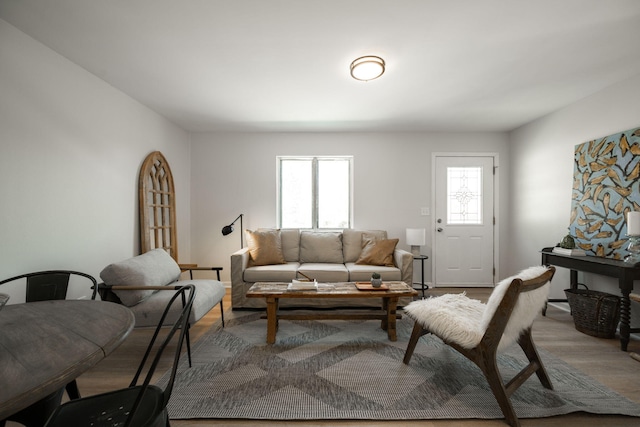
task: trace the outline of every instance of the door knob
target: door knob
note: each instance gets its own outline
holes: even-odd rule
[[[438,232],[442,232],[444,230],[440,227],[438,227],[437,230]]]

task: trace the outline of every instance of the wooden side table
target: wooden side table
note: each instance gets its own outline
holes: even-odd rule
[[[413,283],[413,285],[421,285],[422,297],[424,300],[425,296],[425,289],[428,289],[428,285],[425,284],[424,275],[424,263],[428,258],[428,256],[424,255],[419,255],[415,256],[415,254],[413,258],[415,262],[415,260],[419,260],[421,263],[421,282],[419,283]]]

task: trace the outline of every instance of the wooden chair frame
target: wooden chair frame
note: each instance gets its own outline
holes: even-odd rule
[[[531,326],[523,332],[517,342],[530,362],[505,385],[497,365],[497,359],[498,346],[520,294],[538,289],[550,281],[555,273],[555,267],[550,267],[547,272],[536,278],[529,280],[514,279],[511,283],[490,322],[479,344],[475,348],[467,349],[455,343],[443,340],[444,343],[450,346],[477,365],[482,371],[505,417],[506,422],[512,427],[521,426],[509,397],[534,373],[545,388],[552,390],[553,386],[540,358],[532,339]],[[416,322],[408,345],[405,354],[403,362],[409,364],[419,338],[424,335],[432,332],[424,328],[420,323]]]

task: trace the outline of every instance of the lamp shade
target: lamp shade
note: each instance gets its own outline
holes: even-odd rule
[[[632,211],[627,213],[627,235],[632,236],[640,236],[640,211]]]
[[[406,244],[413,246],[421,246],[426,244],[426,230],[423,228],[406,228]]]
[[[221,232],[223,236],[226,236],[230,234],[234,231],[234,225],[237,220],[240,219],[240,232],[241,248],[243,248],[244,247],[243,242],[243,214],[240,214],[231,224],[227,225],[222,228]]]
[[[407,228],[406,231],[406,240],[407,244],[411,246],[411,252],[415,258],[416,257],[420,256],[420,246],[425,245],[426,241],[426,230],[423,228],[415,229],[417,228]]]

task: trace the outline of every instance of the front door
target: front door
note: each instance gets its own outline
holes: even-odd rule
[[[433,278],[435,286],[494,286],[494,230],[495,226],[494,207],[494,156],[463,156],[435,155],[435,198],[433,244]]]

